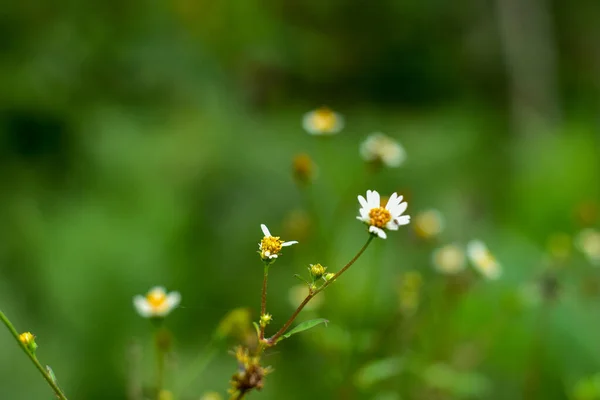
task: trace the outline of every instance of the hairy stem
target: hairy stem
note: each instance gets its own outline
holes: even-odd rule
[[[340,270],[330,279],[323,284],[322,286],[315,290],[310,292],[289,318],[279,331],[272,336],[271,338],[267,339],[267,344],[271,346],[275,344],[278,339],[284,334],[302,310],[310,301],[313,297],[323,290],[344,273],[348,268],[354,264],[367,248],[375,236],[371,234],[366,242],[354,257]]]
[[[6,326],[13,336],[17,342],[19,346],[26,354],[39,371],[55,393],[58,399],[63,400],[67,400],[67,398],[62,391],[54,381],[47,371],[40,363],[37,359],[35,355],[19,340],[19,334],[14,327],[10,321],[2,311],[0,311],[0,319]]]
[[[262,289],[261,306],[261,312],[260,319],[266,312],[267,292],[267,288],[268,274],[269,264],[265,263],[264,269],[264,273]],[[259,324],[260,326],[259,341],[265,338],[264,337],[265,325],[260,320]]]

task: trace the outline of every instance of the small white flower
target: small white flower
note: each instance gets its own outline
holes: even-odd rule
[[[469,259],[475,268],[486,278],[492,280],[498,279],[501,274],[501,266],[490,252],[482,241],[478,240],[473,240],[467,244],[467,254]]]
[[[577,247],[588,259],[591,263],[596,265],[600,265],[600,232],[593,229],[589,228],[581,231],[577,236],[575,240],[575,243]]]
[[[169,314],[172,310],[178,306],[181,300],[181,296],[179,292],[174,291],[167,294],[164,287],[157,286],[152,288],[145,296],[138,295],[133,298],[133,303],[136,310],[141,316],[146,318],[153,317],[164,317]]]
[[[398,167],[402,165],[406,159],[406,153],[403,147],[395,140],[380,132],[376,132],[369,135],[365,141],[360,144],[360,154],[365,161],[372,162],[380,162],[389,167]]]
[[[326,107],[322,107],[304,114],[302,121],[303,128],[310,134],[315,135],[330,135],[339,133],[344,128],[344,118],[339,114]]]
[[[432,209],[420,213],[416,215],[413,226],[415,231],[418,236],[424,239],[429,239],[434,237],[440,234],[443,230],[445,226],[445,222],[442,214],[438,210]]]
[[[379,192],[368,190],[366,194],[366,199],[359,194],[358,199],[361,206],[357,219],[369,225],[369,232],[378,236],[384,239],[387,237],[385,230],[398,230],[399,226],[408,224],[410,221],[410,216],[406,215],[402,215],[407,207],[407,203],[402,201],[403,197],[393,193],[390,197],[385,207],[382,207]]]
[[[434,250],[432,257],[432,261],[435,269],[439,272],[445,274],[455,274],[465,270],[466,260],[465,253],[462,248],[454,244],[450,244]]]
[[[293,245],[299,243],[296,241],[289,241],[285,242],[279,239],[281,237],[275,237],[271,235],[265,224],[261,224],[261,229],[264,235],[262,240],[259,244],[259,250],[261,258],[266,261],[269,260],[273,260],[277,258],[282,248]]]

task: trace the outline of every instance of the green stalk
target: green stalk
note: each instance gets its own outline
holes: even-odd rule
[[[35,355],[27,348],[25,344],[21,342],[19,338],[19,334],[10,321],[2,311],[0,311],[0,319],[6,326],[11,333],[17,342],[19,346],[25,353],[31,361],[36,367],[50,386],[60,400],[67,400],[67,398],[52,378],[47,371],[40,363],[37,359]]]

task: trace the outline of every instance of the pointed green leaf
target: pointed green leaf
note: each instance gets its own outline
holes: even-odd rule
[[[257,333],[257,336],[260,336],[260,328],[258,323],[254,322],[252,322],[253,325]]]
[[[307,284],[308,284],[310,283],[301,276],[302,275],[296,274],[293,276],[298,279]]]
[[[327,324],[329,321],[323,318],[316,319],[310,320],[301,323],[288,332],[281,336],[277,341],[277,343],[283,340],[288,338],[293,335],[312,328],[318,325],[323,324]]]

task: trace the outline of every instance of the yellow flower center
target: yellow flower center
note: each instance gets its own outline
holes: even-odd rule
[[[377,207],[379,208],[374,208],[369,211],[370,225],[375,226],[379,228],[384,228],[388,222],[392,220],[391,214],[386,208],[382,207]]]
[[[158,310],[164,308],[166,305],[166,301],[167,297],[165,292],[159,291],[153,291],[149,293],[148,293],[146,297],[146,299],[150,305],[154,310]]]
[[[263,258],[267,257],[270,255],[278,254],[281,250],[283,241],[278,237],[268,236],[270,237],[264,237],[261,242],[261,250]]]
[[[336,124],[337,120],[335,113],[327,107],[322,107],[315,111],[313,118],[313,123],[316,130],[324,131],[328,131],[333,130]]]

